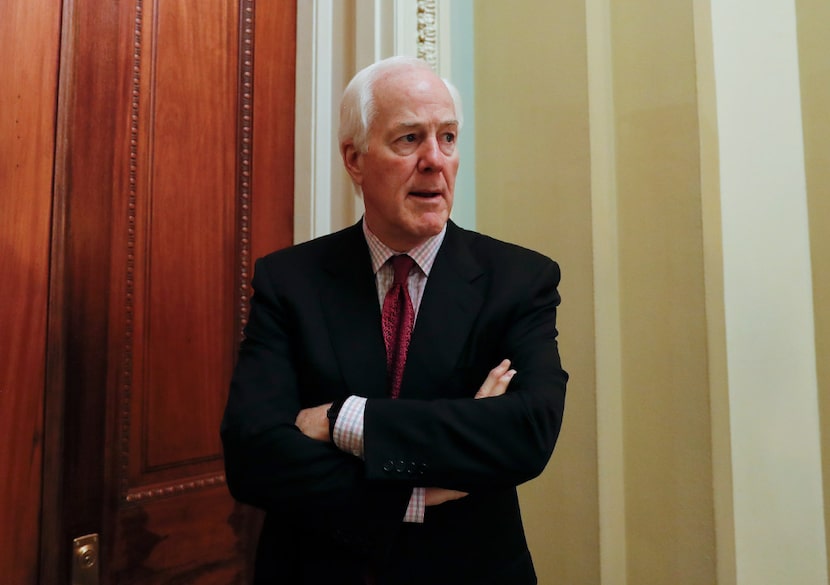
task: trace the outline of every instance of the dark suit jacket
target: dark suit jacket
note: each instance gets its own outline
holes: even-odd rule
[[[561,425],[567,376],[561,367],[557,347],[558,265],[543,255],[450,225],[424,291],[410,346],[399,400],[388,399],[380,310],[367,246],[359,223],[340,232],[269,255],[256,263],[250,314],[222,426],[228,486],[236,499],[267,510],[257,561],[258,583],[339,585],[364,582],[361,576],[370,566],[377,583],[439,585],[531,584],[537,582],[523,532],[515,486],[540,474],[552,453]],[[369,397],[365,414],[365,461],[304,436],[293,424],[299,410],[350,395]],[[470,492],[467,497],[427,509],[424,524],[405,524],[401,521],[414,486],[438,486]],[[504,396],[477,400],[471,399],[488,374],[504,358],[510,358],[517,373]]]

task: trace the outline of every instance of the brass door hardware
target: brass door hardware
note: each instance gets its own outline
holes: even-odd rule
[[[99,585],[99,538],[97,533],[94,533],[73,539],[73,544],[72,585]]]

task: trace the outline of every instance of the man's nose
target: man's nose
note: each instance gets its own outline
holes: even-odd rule
[[[443,169],[445,157],[436,138],[431,138],[422,142],[421,150],[418,162],[418,168],[420,172],[439,172]]]

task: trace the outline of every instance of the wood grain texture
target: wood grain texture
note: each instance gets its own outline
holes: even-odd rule
[[[253,208],[251,258],[256,259],[274,250],[290,246],[293,242],[294,198],[294,132],[296,48],[294,42],[288,46],[284,39],[296,39],[296,3],[283,0],[268,4],[258,3],[255,23],[256,41],[255,47],[254,110],[253,162],[252,166]],[[305,70],[299,75],[309,75]]]
[[[189,495],[186,507],[178,498],[166,498],[155,500],[144,505],[124,508],[120,514],[116,533],[112,580],[118,584],[183,583],[190,585],[217,585],[240,584],[247,582],[246,567],[238,545],[246,540],[247,517],[227,496],[224,486],[209,490],[202,490]]]
[[[247,302],[243,281],[252,247],[270,250],[292,242],[293,208],[293,111],[296,15],[293,1],[255,6],[253,1],[188,0],[177,3],[136,3],[130,44],[122,40],[122,58],[131,53],[131,67],[120,67],[122,92],[118,98],[121,133],[116,138],[110,313],[110,363],[118,364],[107,392],[118,408],[108,410],[114,435],[112,460],[119,495],[114,514],[105,524],[113,534],[112,575],[118,582],[163,582],[169,579],[198,583],[243,583],[256,535],[257,513],[232,502],[225,486],[218,431]],[[252,169],[261,166],[266,183],[254,182]],[[260,38],[254,28],[258,17],[267,21]],[[252,225],[269,225],[260,235],[252,232]],[[261,37],[268,52],[261,55],[258,46]],[[276,176],[267,173],[277,159]],[[254,137],[265,137],[260,148]]]
[[[0,544],[0,576],[7,583],[36,583],[39,537],[39,516],[42,452],[45,351],[48,287],[50,223],[60,1],[12,0],[4,3],[0,25],[0,49],[5,58],[0,76],[0,300],[0,354],[4,363],[0,368],[0,424],[4,438],[0,442]]]
[[[107,466],[103,464],[108,435],[103,423],[107,413],[108,343],[108,308],[111,255],[109,236],[112,223],[113,193],[113,144],[116,128],[113,106],[117,92],[116,80],[118,34],[116,5],[75,1],[63,2],[54,175],[51,280],[48,334],[49,344],[47,377],[44,482],[40,576],[41,583],[62,583],[69,573],[72,538],[101,531],[102,502],[107,502]]]
[[[47,360],[46,443],[40,570],[42,583],[62,583],[68,574],[71,538],[87,533],[100,533],[102,583],[242,583],[248,578],[259,515],[232,500],[225,486],[218,429],[247,303],[248,264],[252,249],[269,251],[292,242],[293,178],[293,112],[296,5],[289,0],[257,6],[266,23],[262,58],[256,48],[254,0],[132,1],[102,4],[94,0],[71,0],[63,3],[62,30],[54,29],[56,59],[59,33],[61,45],[59,84],[43,94],[52,100],[50,138],[32,150],[45,159],[46,190],[41,209],[25,208],[43,222],[33,233],[43,245],[39,281],[13,299],[41,306],[13,323],[16,331],[39,325],[42,335],[25,349],[42,360],[28,370],[40,387],[25,404],[42,414],[44,352]],[[37,525],[37,489],[17,481],[0,484],[13,498],[31,491],[29,513]],[[51,275],[54,286],[47,290],[49,272],[50,182],[54,165]],[[11,470],[40,470],[37,452],[26,468],[15,458]],[[37,561],[37,533],[30,538],[35,548],[25,560],[31,568]],[[22,404],[5,409],[0,414],[24,414]],[[0,449],[0,458],[19,453],[22,440],[13,451]],[[256,185],[251,168],[263,167]],[[36,444],[41,428],[31,429]],[[261,92],[261,108],[252,107]]]
[[[142,38],[149,50],[144,52],[142,69],[148,90],[140,119],[139,146],[148,150],[146,164],[138,169],[141,222],[147,227],[138,235],[137,256],[144,269],[137,274],[136,294],[145,296],[144,335],[136,339],[135,356],[143,362],[142,386],[133,385],[133,411],[142,425],[131,428],[140,442],[141,466],[130,473],[151,474],[173,467],[211,461],[216,472],[221,469],[220,444],[215,422],[221,418],[224,388],[230,376],[234,343],[235,221],[235,194],[238,16],[234,3],[189,0],[161,5]]]

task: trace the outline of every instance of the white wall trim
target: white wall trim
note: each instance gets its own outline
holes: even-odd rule
[[[334,16],[331,0],[305,0],[297,3],[297,36],[295,110],[294,243],[302,242],[332,231],[331,213],[332,181],[331,154],[338,146],[333,144],[331,128],[334,120],[332,108],[332,43]]]
[[[701,202],[703,244],[707,354],[712,452],[712,469],[717,585],[737,585],[730,429],[730,413],[724,306],[723,250],[721,220],[718,133],[711,9],[711,0],[693,0],[699,136],[700,142]]]
[[[729,2],[711,2],[711,12],[718,133],[726,347],[737,579],[738,585],[777,585],[783,583],[827,585],[827,563],[812,287],[795,0],[770,0],[753,4],[752,18],[747,20],[745,8]]]
[[[623,401],[621,324],[616,167],[616,144],[610,0],[586,0],[589,115],[590,123],[594,285],[598,474],[600,554],[600,573],[602,585],[627,585],[626,510],[624,467]]]
[[[452,70],[453,55],[451,38],[452,24],[451,16],[452,12],[449,1],[437,1],[436,14],[437,38],[437,56],[436,70],[441,77],[448,79],[453,79]]]
[[[393,4],[393,9],[394,29],[394,36],[393,45],[394,55],[418,56],[419,49],[418,26],[418,18],[419,0],[392,0]]]
[[[363,0],[355,3],[355,70],[358,70],[380,59],[394,54],[395,49],[394,44],[395,35],[391,32],[394,31],[396,7],[388,0]]]

